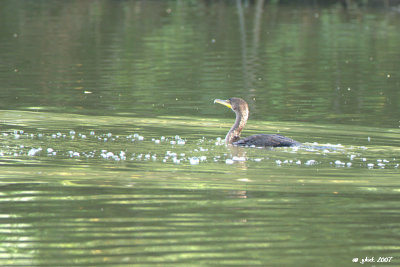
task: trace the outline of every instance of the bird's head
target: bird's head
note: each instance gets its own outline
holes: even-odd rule
[[[248,109],[248,104],[243,99],[234,97],[227,100],[216,99],[215,98],[214,103],[218,103],[223,105],[227,107],[232,109],[236,114],[236,112],[243,113],[247,113]]]

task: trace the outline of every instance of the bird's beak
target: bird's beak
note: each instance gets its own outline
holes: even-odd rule
[[[228,100],[215,99],[214,102],[214,103],[218,103],[223,105],[231,109],[232,109],[232,107],[230,101]]]

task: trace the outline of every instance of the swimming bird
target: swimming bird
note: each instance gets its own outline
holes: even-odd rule
[[[249,113],[248,105],[244,99],[234,97],[227,100],[215,99],[213,103],[218,103],[230,108],[235,112],[236,116],[236,121],[227,134],[225,138],[225,143],[240,146],[270,147],[279,147],[298,146],[302,144],[294,140],[286,137],[279,134],[259,134],[240,139],[240,135],[245,126],[248,119]]]

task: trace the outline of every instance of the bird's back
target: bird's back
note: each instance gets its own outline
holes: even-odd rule
[[[258,135],[253,135],[239,140],[233,143],[233,145],[244,146],[266,147],[281,147],[298,146],[302,144],[292,139],[286,137],[279,134],[256,134]]]

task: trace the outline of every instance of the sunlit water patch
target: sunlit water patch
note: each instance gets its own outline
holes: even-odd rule
[[[147,137],[140,133],[125,135],[118,135],[111,132],[103,133],[98,133],[94,131],[84,132],[78,132],[71,130],[65,132],[43,133],[30,133],[23,130],[15,130],[2,133],[1,140],[0,155],[4,161],[20,160],[61,159],[73,159],[84,160],[90,164],[91,159],[119,162],[158,162],[168,164],[176,164],[195,165],[211,163],[234,164],[256,164],[292,167],[325,167],[342,168],[395,169],[399,168],[400,161],[397,156],[399,149],[395,147],[378,147],[334,145],[330,144],[307,143],[299,147],[263,148],[226,146],[223,139],[219,137],[215,139],[204,138],[196,139],[182,137],[178,135],[172,136]]]

